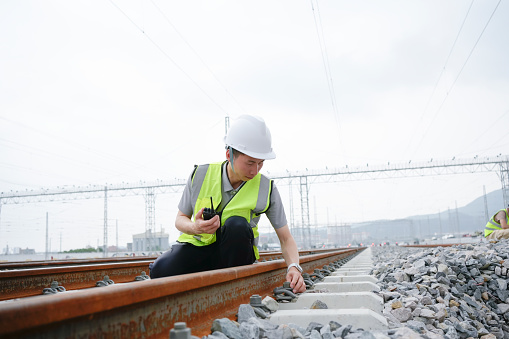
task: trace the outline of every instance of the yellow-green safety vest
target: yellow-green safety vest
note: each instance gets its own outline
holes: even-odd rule
[[[259,259],[259,254],[257,246],[259,234],[257,225],[253,219],[266,212],[270,204],[270,196],[272,188],[272,181],[265,176],[258,173],[254,178],[246,182],[226,205],[221,212],[221,226],[223,226],[226,220],[232,216],[240,216],[246,219],[251,226],[253,231],[255,241],[253,247],[256,259]],[[222,200],[222,176],[223,162],[205,165],[201,165],[196,168],[191,180],[191,200],[193,212],[193,221],[196,217],[196,214],[203,208],[211,208],[211,196],[214,208],[219,206]],[[204,246],[212,244],[216,241],[216,234],[210,234],[190,235],[185,233],[180,235],[177,241],[190,243],[196,246]]]
[[[493,231],[502,229],[499,223],[496,222],[495,219],[496,216],[499,212],[504,211],[506,216],[506,221],[509,225],[509,216],[506,210],[504,209],[502,209],[495,213],[485,226],[484,235],[486,237],[492,233]]]

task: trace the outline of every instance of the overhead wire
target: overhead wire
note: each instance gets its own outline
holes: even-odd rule
[[[318,1],[316,0],[316,12],[315,9],[315,5],[312,0],[310,0],[316,30],[320,47],[321,54],[324,67],[325,75],[327,82],[330,97],[333,110],[334,117],[338,131],[338,138],[339,146],[342,147],[341,138],[341,128],[338,109],[336,99],[332,75],[328,55],[323,29],[319,8]]]
[[[453,82],[447,91],[445,96],[434,115],[432,120],[428,126],[419,143],[415,151],[417,151],[430,129],[436,119],[442,108],[445,102],[448,98],[454,87],[458,79],[462,73],[465,67],[473,53],[485,31],[492,19],[494,15],[500,4],[501,0],[499,0],[496,6],[492,12],[488,20],[482,30],[475,43],[471,49],[467,57],[459,71]]]
[[[42,157],[47,156],[51,156],[56,158],[60,158],[71,163],[78,165],[84,166],[88,166],[99,171],[107,171],[107,169],[96,166],[92,166],[88,163],[86,161],[82,161],[62,155],[34,147],[26,145],[2,138],[0,136],[0,142],[13,144],[16,146],[12,146],[7,144],[6,147],[12,148],[12,149],[32,154],[33,150],[37,156],[41,156]],[[19,167],[22,168],[24,167]]]
[[[132,23],[149,41],[151,43],[180,71],[215,105],[223,112],[229,117],[229,113],[217,102],[190,76],[174,59],[147,34],[144,29],[143,29],[132,19],[112,0],[109,2]]]
[[[463,19],[462,23],[458,32],[443,66],[439,76],[434,86],[431,94],[427,102],[419,120],[416,125],[416,127],[412,130],[418,130],[417,126],[421,125],[422,121],[428,110],[430,104],[434,96],[440,82],[449,62],[450,58],[463,29],[465,23],[468,17],[473,4],[475,0],[472,0],[468,9]],[[408,143],[407,148],[411,147],[415,135],[416,134],[412,133],[410,142]]]
[[[482,137],[485,137],[488,132],[503,118],[509,113],[509,110],[507,110],[498,118],[485,130],[474,140],[468,145],[464,147],[462,151],[457,154],[458,155],[460,156],[465,154],[467,153],[463,151],[478,142]],[[499,139],[495,144],[498,143]]]
[[[0,116],[0,119],[19,126],[55,140],[63,142],[67,145],[71,145],[78,148],[107,160],[114,160],[119,161],[132,167],[138,168],[144,166],[137,163],[119,157],[115,155],[106,153],[83,145],[72,140],[63,137],[57,136],[13,120]],[[98,171],[103,172],[108,171],[104,167],[94,166],[86,162],[81,161],[58,154],[53,153],[30,146],[14,142],[6,139],[0,138],[0,141],[8,142],[25,148],[24,151],[29,152],[26,149],[31,149],[37,152],[36,155],[43,156],[42,154],[46,154],[62,158],[70,163],[74,163],[86,166]],[[118,173],[109,171],[108,175],[119,175]],[[31,171],[37,171],[33,169],[28,169]],[[7,146],[13,148],[15,147],[9,146]]]
[[[156,8],[166,21],[186,44],[189,48],[196,56],[217,82],[223,89],[235,102],[243,111],[245,111],[244,107],[238,101],[224,85],[195,49],[191,45],[187,40],[176,27],[162,10],[155,4],[153,0],[151,2],[155,8]]]

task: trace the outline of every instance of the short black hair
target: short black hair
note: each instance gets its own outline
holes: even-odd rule
[[[230,155],[233,155],[233,158],[237,158],[240,154],[245,154],[235,149],[230,146],[227,146],[224,148],[229,149],[230,149],[232,154]]]
[[[233,148],[231,148],[233,155],[233,157],[236,159],[240,154],[244,154],[243,153]]]

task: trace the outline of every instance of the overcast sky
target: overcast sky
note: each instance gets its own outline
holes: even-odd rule
[[[263,117],[271,130],[277,159],[265,162],[264,173],[360,166],[473,158],[509,154],[509,5],[508,1],[289,1],[84,1],[0,1],[0,133],[0,193],[67,186],[101,185],[187,178],[194,164],[224,160],[225,118],[249,113]],[[497,173],[478,174],[310,185],[309,196],[312,221],[345,223],[436,212],[465,205],[486,191],[501,189]],[[102,245],[104,200],[1,205],[0,218],[0,249],[6,246],[44,250],[46,215],[48,211],[52,249],[62,249]],[[110,246],[115,244],[115,223],[119,225],[120,246],[145,229],[145,200],[140,196],[109,199]],[[170,242],[178,235],[172,228],[180,194],[157,196],[156,225],[170,231]],[[286,206],[300,206],[300,201],[290,199],[289,187],[280,187]]]

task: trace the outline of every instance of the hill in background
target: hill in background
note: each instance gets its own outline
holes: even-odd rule
[[[304,248],[341,247],[349,245],[366,244],[378,244],[386,242],[411,243],[424,241],[429,244],[432,238],[440,239],[447,235],[459,238],[479,232],[483,232],[487,219],[503,207],[503,200],[502,189],[486,194],[487,208],[486,210],[483,195],[464,206],[433,214],[410,216],[402,219],[386,220],[377,220],[347,225],[312,226],[308,229],[304,230],[297,227],[292,229],[292,233],[298,244]],[[279,242],[275,233],[259,233],[263,250],[271,248],[279,250]]]
[[[359,223],[351,225],[353,234],[363,233],[365,239],[376,242],[385,241],[410,241],[416,239],[429,239],[433,237],[441,237],[446,234],[452,234],[459,238],[465,234],[471,234],[477,231],[482,232],[487,221],[486,213],[490,217],[503,207],[503,200],[502,189],[491,192],[486,195],[487,205],[487,213],[485,208],[484,197],[483,195],[465,206],[447,210],[439,213],[414,216],[410,216],[406,218],[393,220],[381,220]]]

